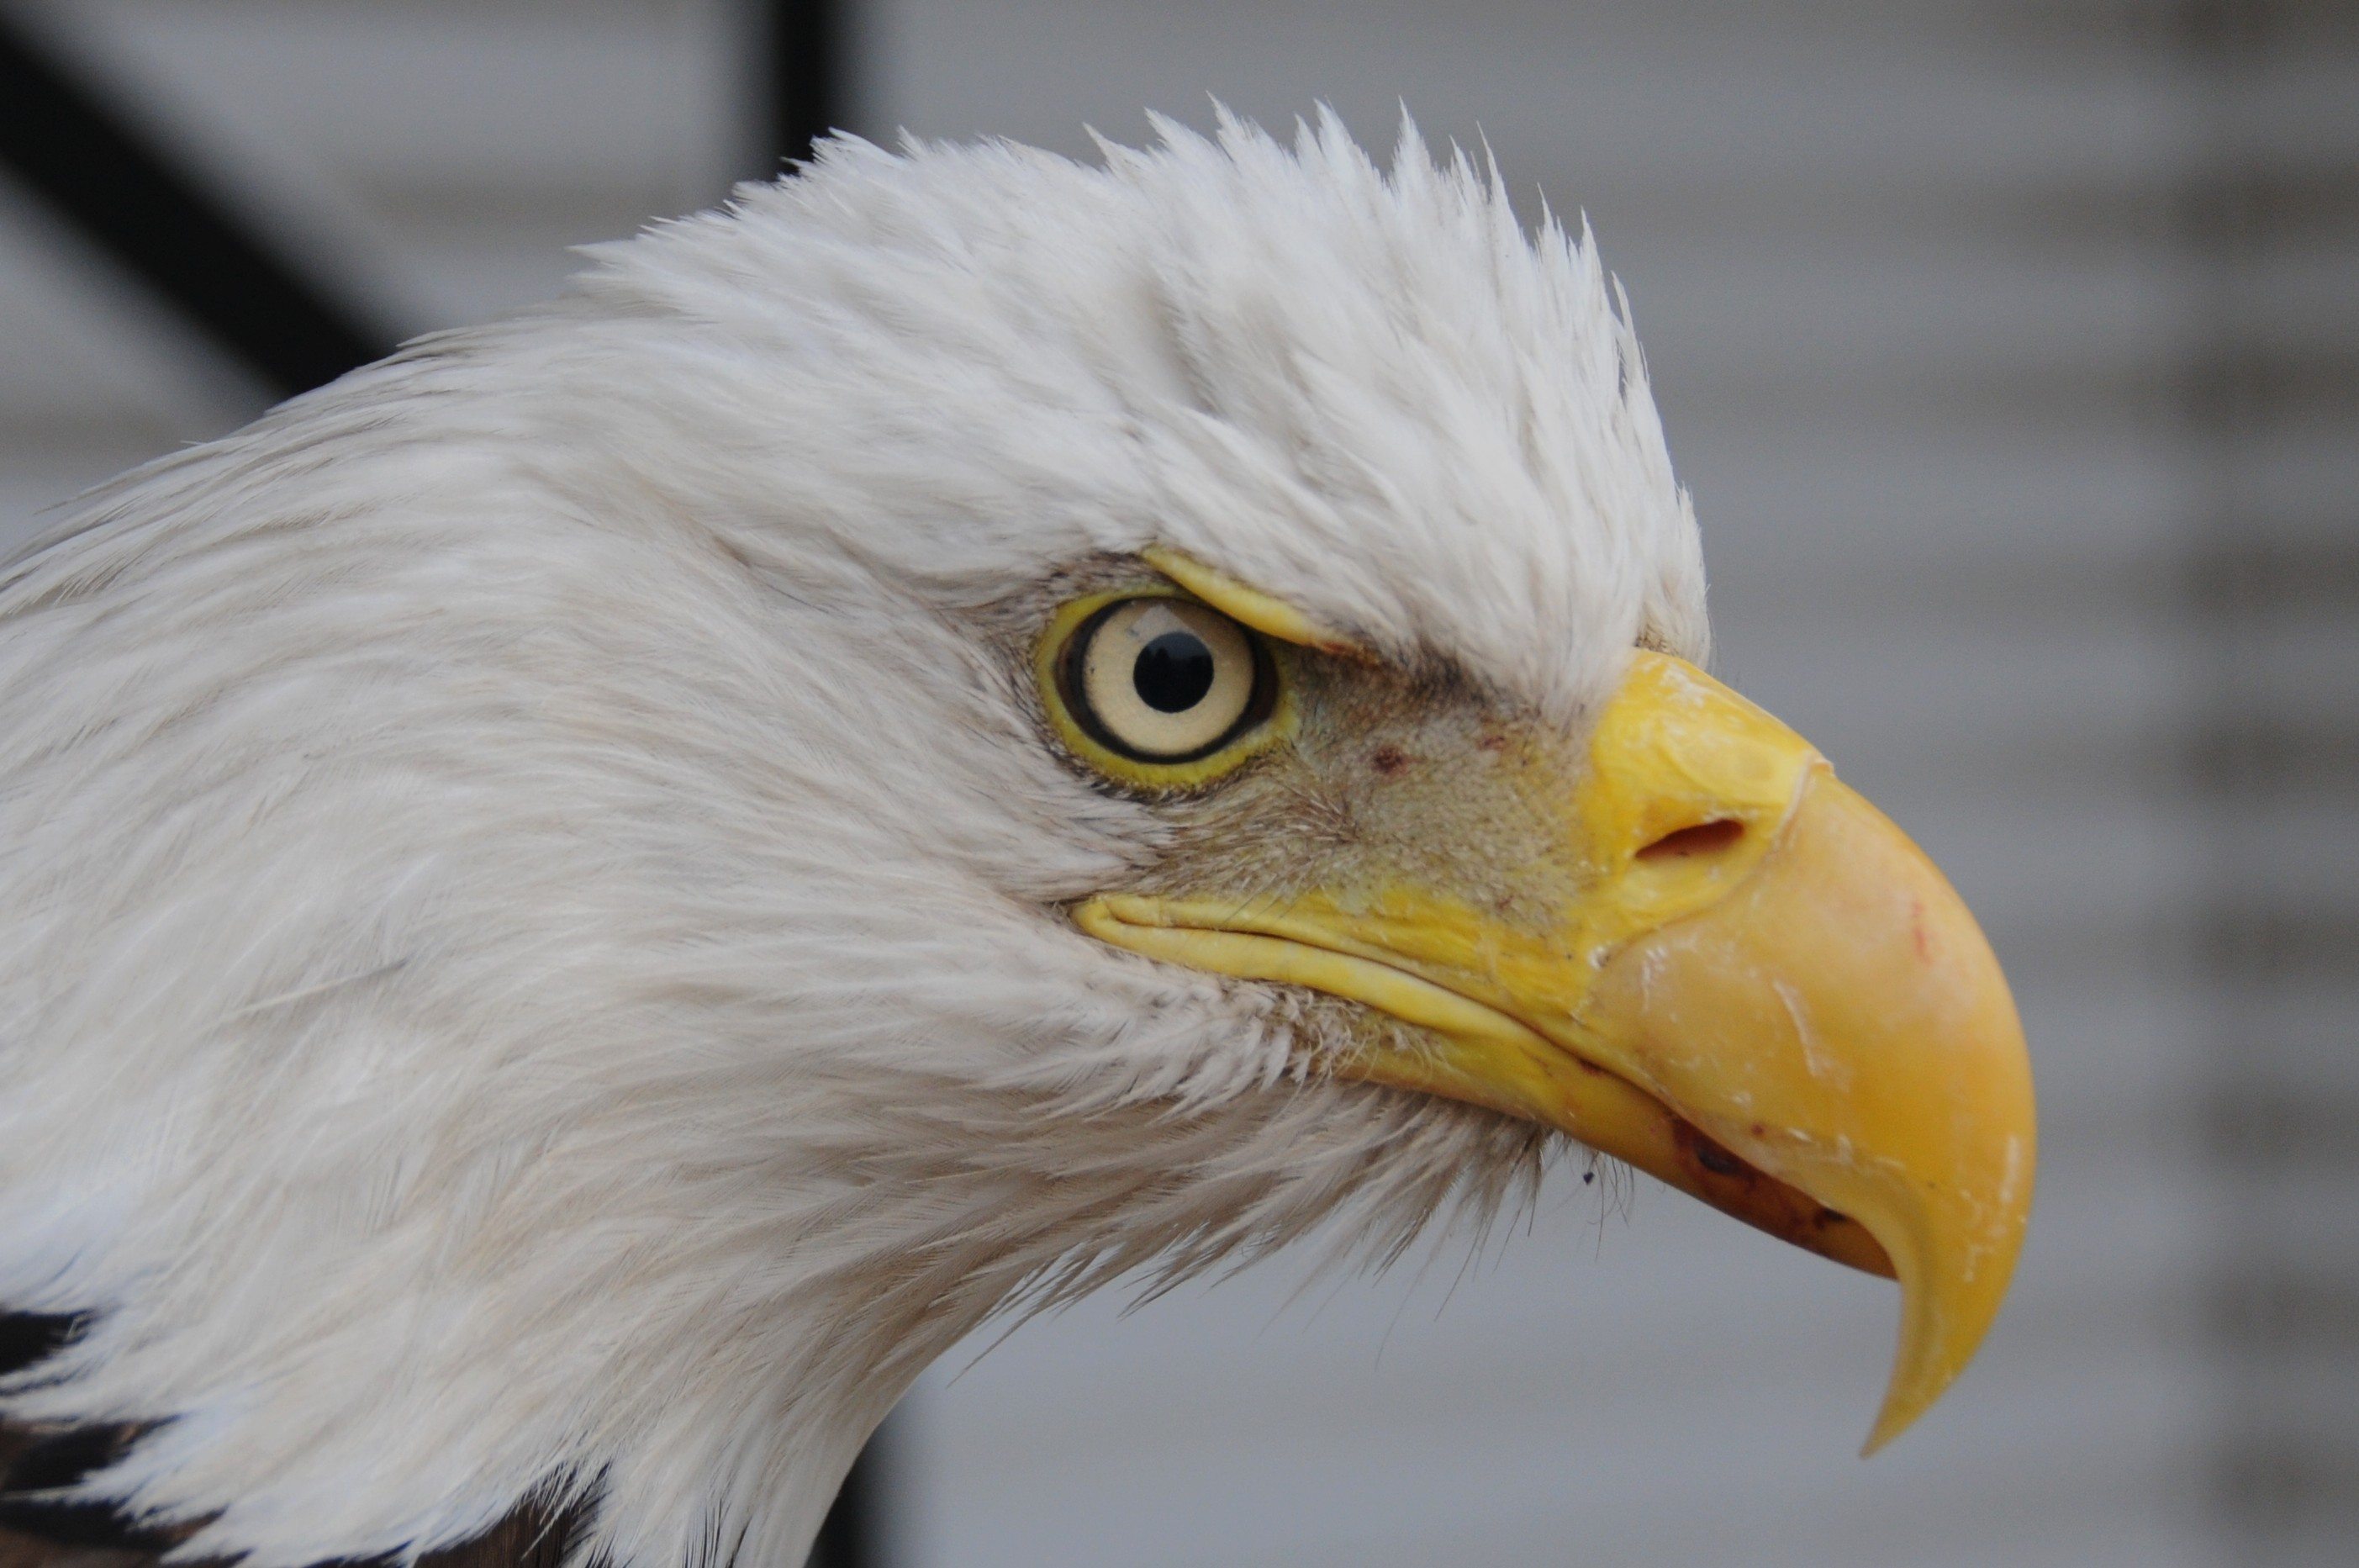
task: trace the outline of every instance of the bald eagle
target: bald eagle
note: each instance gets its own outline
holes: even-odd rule
[[[109,486],[0,578],[0,1298],[16,1342],[0,1403],[16,1462],[0,1560],[28,1564],[104,1524],[115,1545],[268,1568],[474,1551],[642,1568],[795,1563],[864,1437],[930,1359],[992,1316],[1250,1259],[1323,1225],[1373,1258],[1527,1194],[1560,1146],[1619,1160],[1797,1244],[1899,1281],[1902,1328],[1876,1443],[1915,1419],[1959,1371],[1998,1310],[2029,1209],[2034,1116],[2022,1033],[1989,947],[1942,877],[1799,736],[1710,677],[1701,550],[1630,325],[1586,233],[1520,227],[1494,170],[1405,136],[1386,169],[1328,119],[1285,143],[1235,122],[1082,165],[1016,147],[829,146],[811,169],[608,249],[551,305],[433,339]]]

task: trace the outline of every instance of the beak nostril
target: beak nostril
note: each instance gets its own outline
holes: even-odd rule
[[[1743,822],[1733,819],[1717,819],[1673,831],[1637,851],[1639,860],[1690,857],[1721,853],[1734,847],[1745,833]]]

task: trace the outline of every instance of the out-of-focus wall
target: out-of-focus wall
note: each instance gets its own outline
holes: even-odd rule
[[[1208,94],[1281,125],[1322,98],[1382,145],[1405,99],[1430,136],[1490,140],[1513,187],[1589,214],[1636,307],[1678,460],[1706,527],[1723,671],[1817,741],[1955,875],[2014,975],[2040,1068],[2041,1200],[2015,1298],[1975,1367],[1919,1430],[1872,1464],[1854,1459],[1892,1344],[1891,1291],[1780,1248],[1655,1187],[1619,1203],[1560,1181],[1527,1227],[1380,1280],[1315,1280],[1288,1261],[1124,1316],[1115,1299],[1090,1302],[930,1376],[897,1421],[889,1471],[894,1560],[907,1564],[1402,1564],[1467,1563],[2347,1563],[2359,1550],[2359,1071],[2350,1030],[2359,990],[2359,16],[2342,4],[2121,0],[1575,4],[1561,0],[864,0],[854,34],[860,129],[1006,135],[1090,156],[1082,125],[1137,140],[1147,104],[1204,125]],[[26,7],[407,325],[462,322],[545,292],[570,266],[561,247],[710,201],[747,167],[744,10],[731,0],[51,0]],[[115,466],[244,419],[259,396],[0,184],[0,528]]]

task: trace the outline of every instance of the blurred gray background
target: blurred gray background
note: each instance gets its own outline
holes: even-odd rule
[[[1625,1206],[1560,1181],[1531,1225],[1481,1254],[1310,1289],[1287,1262],[1131,1313],[1103,1298],[936,1369],[893,1423],[882,1469],[885,1562],[919,1565],[1597,1563],[2270,1564],[2359,1563],[2359,6],[2114,0],[1577,4],[1558,0],[859,0],[844,121],[872,136],[1002,135],[1090,156],[1084,124],[1136,141],[1148,105],[1203,125],[1210,94],[1277,126],[1324,99],[1382,146],[1404,100],[1431,136],[1489,139],[1516,191],[1588,215],[1636,309],[1678,461],[1705,524],[1723,673],[1810,736],[1951,871],[2016,980],[2041,1077],[2040,1202],[2013,1301],[1975,1367],[1919,1429],[1870,1464],[1855,1459],[1891,1350],[1894,1297],[1645,1183]],[[10,7],[316,265],[405,332],[479,320],[549,293],[574,264],[566,248],[710,202],[764,163],[741,0],[6,0]],[[266,392],[0,176],[0,544],[12,545],[84,484],[258,413]]]

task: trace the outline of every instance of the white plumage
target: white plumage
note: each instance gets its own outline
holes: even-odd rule
[[[1017,147],[828,147],[815,170],[610,248],[559,302],[500,325],[442,336],[109,487],[0,583],[0,1306],[93,1314],[70,1351],[7,1386],[0,1414],[18,1421],[161,1423],[93,1488],[265,1568],[431,1549],[483,1530],[530,1496],[595,1499],[585,1547],[622,1568],[796,1562],[862,1439],[926,1362],[995,1312],[1143,1269],[1181,1274],[1289,1240],[1340,1210],[1349,1236],[1382,1253],[1440,1211],[1483,1215],[1534,1176],[1545,1134],[1458,1105],[1305,1076],[1290,994],[1148,963],[1082,937],[1061,912],[1169,844],[1167,815],[1082,777],[1043,737],[1025,650],[1043,607],[1147,545],[1167,543],[1282,596],[1405,664],[1444,660],[1506,703],[1576,726],[1641,641],[1701,659],[1701,559],[1633,339],[1585,239],[1519,230],[1495,177],[1406,137],[1387,176],[1327,122],[1288,148],[1238,125],[1083,167]]]

